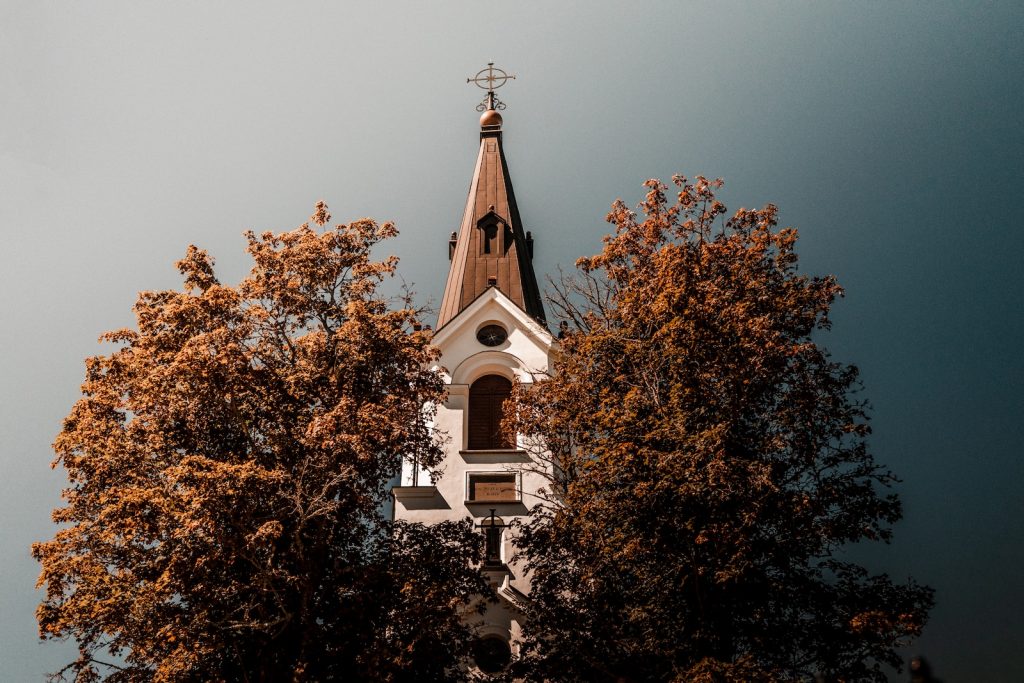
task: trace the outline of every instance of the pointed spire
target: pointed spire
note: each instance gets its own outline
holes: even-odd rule
[[[489,85],[484,103],[486,107],[480,119],[480,148],[460,229],[449,243],[451,265],[441,305],[437,327],[441,328],[490,287],[496,287],[513,302],[535,319],[543,323],[545,313],[532,263],[533,237],[524,231],[515,198],[502,146],[502,115],[495,109],[505,107],[494,96],[494,72],[504,73],[488,64],[489,79],[481,79]]]

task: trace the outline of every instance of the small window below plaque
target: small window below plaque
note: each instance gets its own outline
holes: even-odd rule
[[[493,324],[489,324],[481,328],[477,333],[477,338],[480,343],[486,346],[493,347],[497,346],[505,342],[507,338],[507,333],[505,329],[499,325]]]
[[[512,503],[519,502],[519,496],[518,477],[516,473],[484,473],[479,474],[469,474],[468,482],[467,503]]]

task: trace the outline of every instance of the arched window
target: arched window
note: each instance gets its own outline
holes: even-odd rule
[[[477,667],[485,674],[498,674],[506,668],[511,660],[511,650],[508,642],[499,636],[486,635],[473,641],[472,650],[473,660]]]
[[[501,423],[503,415],[503,404],[510,395],[512,387],[511,381],[499,375],[487,375],[475,381],[469,388],[468,450],[508,449],[513,447],[512,443],[501,434]]]

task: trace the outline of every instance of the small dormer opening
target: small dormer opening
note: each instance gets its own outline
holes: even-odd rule
[[[477,228],[481,231],[480,238],[480,255],[487,256],[501,256],[507,254],[512,242],[512,235],[510,226],[492,208],[477,223]]]
[[[486,255],[496,254],[498,251],[497,238],[498,240],[498,227],[497,222],[493,218],[488,216],[493,219],[482,223],[478,227],[482,230],[481,239],[481,254]]]

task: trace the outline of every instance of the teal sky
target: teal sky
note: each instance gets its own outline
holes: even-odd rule
[[[464,82],[490,59],[519,77],[503,89],[506,152],[525,226],[535,234],[538,276],[599,249],[608,205],[618,196],[635,205],[644,179],[681,173],[725,178],[722,200],[731,208],[776,203],[784,224],[798,227],[803,271],[836,274],[848,293],[834,308],[834,330],[822,339],[837,359],[859,364],[874,411],[874,454],[901,475],[906,514],[891,546],[853,549],[872,569],[916,578],[937,588],[937,607],[923,637],[908,652],[926,655],[943,681],[1024,681],[1024,507],[1022,311],[1022,191],[1024,187],[1024,5],[1018,2],[683,3],[423,2],[410,3],[0,2],[0,292],[0,679],[33,682],[74,656],[70,645],[38,643],[34,619],[36,566],[27,547],[55,531],[48,518],[66,479],[50,469],[50,444],[79,392],[84,357],[97,353],[99,333],[133,323],[130,308],[139,290],[180,286],[173,264],[192,242],[213,252],[223,281],[236,282],[247,270],[242,230],[289,229],[305,221],[317,199],[327,200],[337,222],[367,215],[397,222],[402,234],[390,247],[401,259],[400,272],[424,297],[439,300],[447,268],[447,235],[457,227],[477,148],[477,90]]]

